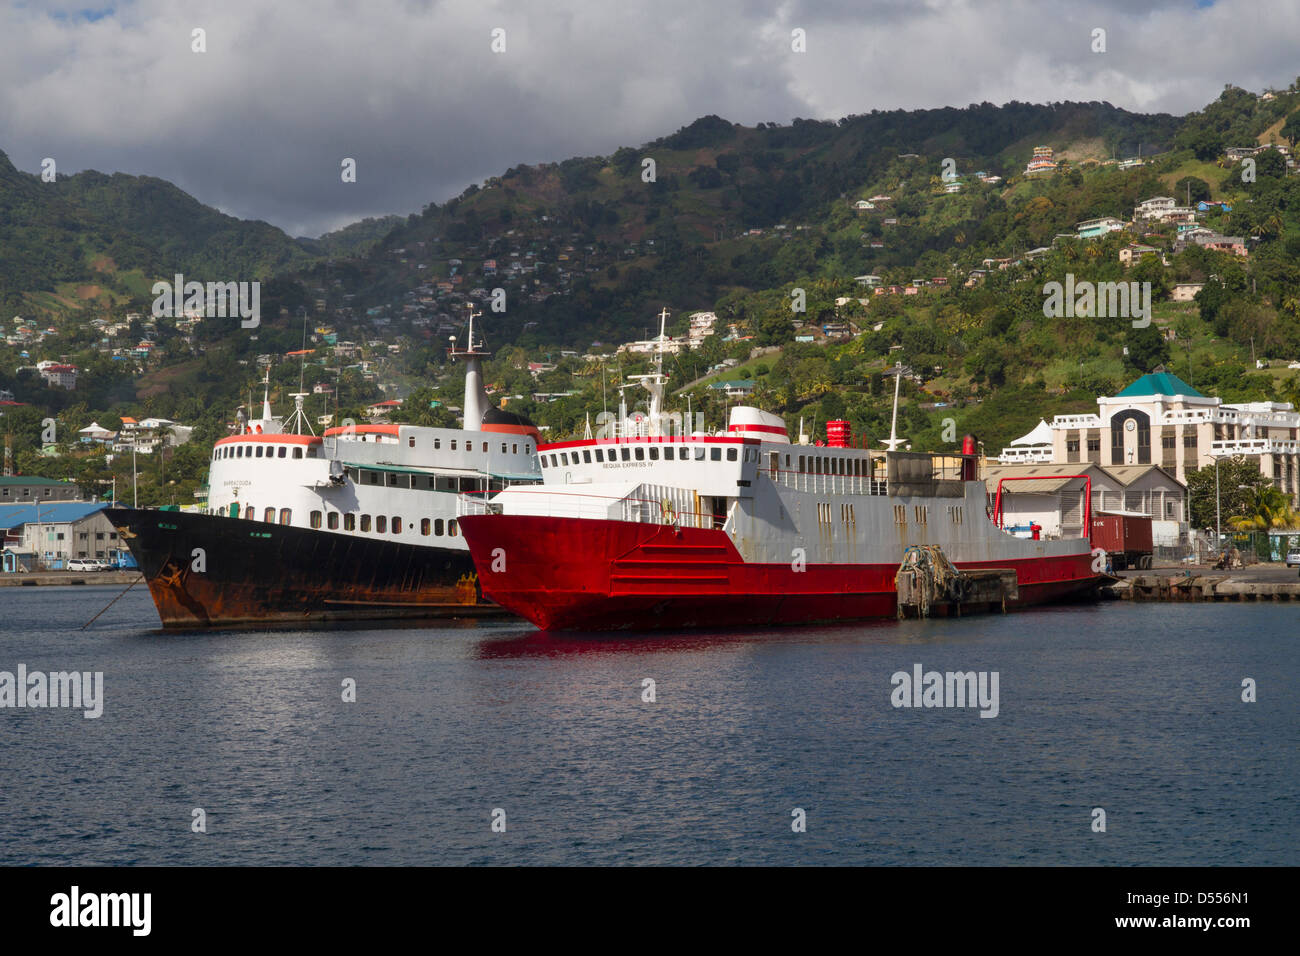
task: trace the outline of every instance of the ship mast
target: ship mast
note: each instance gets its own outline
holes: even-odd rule
[[[896,451],[899,445],[903,444],[903,439],[899,439],[896,434],[899,392],[902,374],[901,360],[896,366],[895,375],[896,380],[893,401],[893,410],[891,424],[891,430],[889,439],[882,441],[888,451]]]
[[[469,319],[467,341],[463,348],[457,349],[455,336],[448,337],[451,344],[448,350],[448,355],[453,361],[457,358],[464,358],[466,362],[466,372],[463,408],[463,429],[467,431],[480,431],[484,414],[488,406],[488,400],[483,387],[481,361],[492,354],[481,348],[482,342],[475,342],[474,327],[474,319],[482,314],[475,312],[472,303],[469,307]]]
[[[629,379],[640,384],[650,395],[647,419],[648,437],[658,437],[662,434],[661,423],[663,415],[663,401],[664,389],[667,379],[663,372],[663,358],[666,340],[666,321],[668,314],[666,308],[660,312],[661,328],[656,343],[653,371],[643,375],[629,376]],[[625,408],[620,408],[622,417],[626,418]]]

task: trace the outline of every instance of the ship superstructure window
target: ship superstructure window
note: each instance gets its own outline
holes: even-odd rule
[[[343,520],[343,530],[351,532],[356,530],[356,517],[355,513],[345,513]]]
[[[706,449],[702,446],[694,446],[693,458],[697,461],[702,461],[705,459]]]
[[[634,454],[635,460],[640,461],[645,460],[645,449],[639,446],[634,449]]]
[[[562,466],[568,466],[569,462],[568,453],[560,453],[560,462]]]
[[[602,449],[595,449],[595,459],[597,463],[604,463],[604,453]]]
[[[488,444],[486,441],[482,443],[482,451],[487,454],[488,448]]]
[[[659,460],[659,449],[657,446],[653,446],[648,449],[649,455],[650,460],[655,461]]]
[[[322,525],[322,512],[318,510],[314,510],[310,512],[310,526],[314,529],[320,529]]]
[[[375,529],[377,533],[387,533],[387,516],[381,515],[377,515],[375,518]]]
[[[244,449],[242,445],[238,445],[240,446],[236,446],[235,452],[237,458],[242,458]]]
[[[264,522],[274,523],[276,513],[275,508],[271,507],[264,510]]]
[[[293,450],[293,455],[294,459],[299,459],[303,458],[303,451],[301,447],[295,447]]]
[[[434,449],[439,450],[441,446],[441,438],[434,438]]]
[[[421,535],[424,536],[429,536],[431,532],[431,519],[427,518],[423,518],[420,525]]]
[[[392,534],[400,534],[402,529],[402,520],[400,516],[392,516]]]
[[[408,438],[408,448],[415,448],[416,444],[415,438],[416,437],[412,436]]]
[[[664,460],[669,461],[674,460],[675,450],[672,446],[665,446],[663,449],[663,454]]]
[[[263,457],[263,446],[259,445],[255,447],[255,457]]]
[[[368,514],[362,514],[360,517],[360,531],[364,533],[371,531],[371,516]]]
[[[511,454],[518,454],[518,446],[516,442],[515,444],[511,444]],[[504,444],[503,446],[503,452],[504,450]]]
[[[285,458],[287,454],[287,447],[281,446],[278,450],[277,458]]]
[[[721,461],[721,449],[716,447],[710,449],[710,461]]]
[[[451,440],[450,445],[450,450],[457,450],[457,440]]]
[[[434,524],[434,532],[435,536],[444,536],[444,523],[443,519],[435,519]]]
[[[503,455],[507,453],[507,445],[506,443],[502,443],[501,448],[501,452]]]
[[[588,450],[584,450],[582,454],[583,454],[583,464],[592,463],[591,452]]]
[[[458,533],[458,527],[456,519],[449,519],[447,523],[447,532],[449,536],[456,537]]]
[[[339,512],[327,512],[326,520],[328,529],[331,530],[337,530],[339,526]]]
[[[280,509],[280,524],[285,525],[291,524],[291,509],[285,508]]]
[[[249,505],[245,511],[245,520],[254,520],[255,510],[253,506]]]
[[[727,448],[727,461],[736,462],[738,457],[737,453],[737,449],[733,448]]]

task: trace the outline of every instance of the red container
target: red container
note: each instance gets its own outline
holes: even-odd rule
[[[1116,571],[1130,566],[1140,568],[1150,567],[1150,559],[1153,553],[1151,518],[1143,516],[1097,514],[1092,517],[1091,540],[1093,547],[1104,549],[1111,558]]]

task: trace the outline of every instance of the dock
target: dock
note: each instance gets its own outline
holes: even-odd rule
[[[136,568],[95,572],[81,572],[59,571],[13,573],[0,574],[0,587],[65,586],[124,586],[141,577],[141,572]]]
[[[1262,601],[1283,602],[1300,601],[1300,576],[1293,570],[1284,571],[1276,566],[1263,565],[1238,571],[1215,572],[1167,570],[1163,573],[1149,573],[1126,576],[1100,589],[1101,597],[1118,600],[1173,602],[1257,602]]]

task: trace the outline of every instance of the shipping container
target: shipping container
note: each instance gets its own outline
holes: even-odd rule
[[[1150,569],[1153,552],[1152,521],[1150,517],[1143,516],[1098,513],[1093,516],[1091,524],[1091,540],[1093,547],[1104,549],[1114,571],[1118,571],[1130,567],[1138,569]]]

